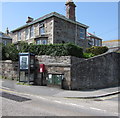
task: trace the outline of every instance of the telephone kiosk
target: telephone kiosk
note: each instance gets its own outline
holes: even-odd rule
[[[32,53],[19,53],[19,82],[24,82],[29,84],[34,83],[35,73],[35,55]]]

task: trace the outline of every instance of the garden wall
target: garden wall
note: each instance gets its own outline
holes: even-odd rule
[[[6,60],[8,61],[0,61],[0,76],[1,74],[3,78],[10,79],[17,80],[19,76],[18,73],[18,62],[14,62],[10,60]]]
[[[108,53],[104,54],[91,58],[88,59],[78,58],[70,56],[60,56],[62,57],[56,56],[57,57],[51,56],[44,56],[46,55],[40,56],[36,56],[36,77],[35,79],[38,84],[41,85],[40,75],[39,68],[39,64],[45,64],[46,71],[45,74],[46,79],[48,74],[50,73],[53,74],[64,74],[65,81],[63,83],[63,88],[66,89],[75,89],[80,90],[97,89],[109,87],[118,86],[120,81],[120,53],[110,52],[112,53]],[[7,60],[9,61],[0,61],[0,74],[5,78],[13,79],[17,79],[18,77],[18,62],[14,62]]]
[[[111,52],[111,53],[104,54],[91,58],[85,60],[79,63],[73,64],[71,70],[72,79],[72,83],[71,88],[74,89],[96,89],[109,87],[118,86],[120,81],[120,53]]]

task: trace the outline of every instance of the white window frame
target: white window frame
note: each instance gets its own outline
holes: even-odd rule
[[[17,40],[20,41],[21,41],[21,34],[20,30],[17,34]]]
[[[99,40],[99,46],[101,46],[101,40]]]
[[[30,29],[30,38],[33,38],[34,36],[34,26],[31,26]]]
[[[25,31],[25,39],[28,40],[30,36],[29,35],[29,28],[26,28]]]
[[[37,40],[36,43],[38,45],[46,45],[47,44],[47,40],[39,39],[41,40]],[[45,43],[42,42],[45,41]],[[37,43],[38,42],[40,43]]]
[[[92,42],[93,47],[95,44],[95,39],[93,38],[91,38]]]
[[[42,44],[41,43],[41,40],[37,40],[36,43],[38,45]],[[38,44],[38,42],[39,42],[39,43]]]
[[[98,41],[99,40],[95,39],[95,46],[98,46]]]
[[[80,39],[85,39],[85,28],[81,27],[80,28]],[[84,36],[81,36],[82,35]]]
[[[43,23],[42,23],[40,24],[39,25],[39,35],[44,35],[45,33],[45,27]],[[41,33],[41,31],[42,31],[42,32]]]
[[[41,44],[47,45],[45,44],[47,44],[47,40],[41,40]],[[46,41],[45,42],[45,43],[42,42]]]

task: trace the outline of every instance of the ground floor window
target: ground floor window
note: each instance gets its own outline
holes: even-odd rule
[[[46,45],[47,44],[47,40],[36,40],[36,44],[38,45],[42,44]]]

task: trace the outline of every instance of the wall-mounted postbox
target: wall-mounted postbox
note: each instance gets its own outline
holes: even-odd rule
[[[42,73],[45,72],[45,65],[44,64],[40,64],[40,70],[38,70]]]

